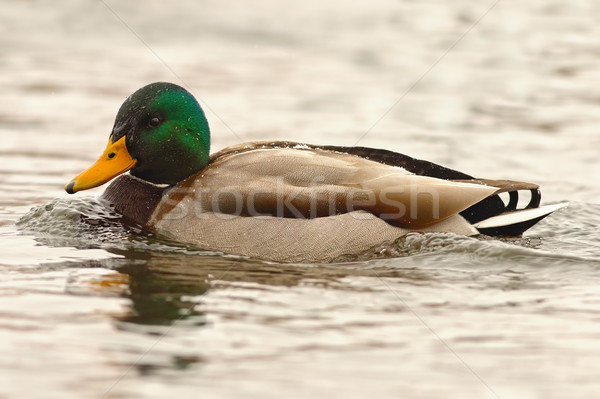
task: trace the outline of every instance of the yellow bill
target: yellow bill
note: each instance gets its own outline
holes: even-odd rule
[[[137,161],[131,157],[127,149],[125,141],[126,137],[124,136],[113,143],[109,140],[107,147],[102,155],[92,166],[81,173],[65,186],[65,190],[70,194],[99,186],[107,182],[113,178],[131,169],[136,165]]]

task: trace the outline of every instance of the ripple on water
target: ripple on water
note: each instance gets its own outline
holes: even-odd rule
[[[191,254],[214,255],[215,252],[205,251],[178,243],[157,238],[151,233],[139,226],[126,223],[121,215],[115,212],[111,205],[105,200],[95,197],[72,197],[53,200],[47,204],[35,207],[18,220],[17,227],[23,234],[31,234],[44,244],[53,247],[73,247],[81,249],[98,248],[114,251],[158,252]]]
[[[468,256],[470,265],[503,260],[510,260],[540,263],[540,258],[547,259],[558,258],[566,261],[584,259],[572,254],[566,255],[552,251],[553,244],[548,245],[546,241],[581,241],[581,229],[572,227],[576,225],[591,223],[590,215],[596,215],[595,220],[599,220],[600,207],[588,204],[573,204],[570,208],[556,213],[542,222],[525,238],[493,239],[485,236],[475,237],[468,237],[451,233],[410,233],[392,242],[387,242],[358,254],[350,254],[337,258],[334,263],[352,263],[383,259],[423,256],[435,256],[446,257],[451,254]],[[99,198],[91,197],[75,197],[63,199],[56,199],[44,205],[33,208],[17,222],[17,226],[23,233],[32,234],[49,246],[59,247],[64,246],[80,248],[124,249],[128,250],[184,253],[196,255],[215,255],[215,253],[158,238],[139,227],[124,223],[123,218],[113,210],[109,203]],[[584,256],[586,251],[578,251]]]
[[[113,211],[108,203],[98,198],[90,197],[78,197],[65,199],[56,199],[46,204],[33,208],[17,222],[17,226],[22,232],[42,234],[59,238],[71,238],[75,240],[84,242],[90,240],[95,242],[110,241],[126,238],[129,232],[120,221],[122,217]]]

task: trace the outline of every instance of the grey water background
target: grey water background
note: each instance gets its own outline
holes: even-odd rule
[[[166,397],[251,398],[307,397],[384,398],[588,398],[600,396],[600,201],[600,26],[600,3],[594,0],[468,1],[327,1],[279,2],[271,0],[244,1],[2,1],[0,18],[0,398],[162,398]],[[214,150],[243,141],[276,139],[385,148],[436,162],[482,177],[515,179],[540,183],[545,203],[569,200],[572,205],[541,222],[520,240],[484,240],[447,234],[411,235],[401,241],[331,265],[279,265],[201,251],[160,241],[119,224],[118,216],[95,198],[103,188],[68,197],[61,187],[101,154],[120,103],[137,88],[159,79],[185,85],[201,99],[212,127]]]

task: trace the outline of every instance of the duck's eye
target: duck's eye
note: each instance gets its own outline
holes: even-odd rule
[[[159,126],[160,124],[160,119],[158,117],[154,117],[150,119],[148,123],[149,127],[150,127],[154,128]]]

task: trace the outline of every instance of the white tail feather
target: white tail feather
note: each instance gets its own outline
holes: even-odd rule
[[[519,210],[503,214],[489,218],[474,224],[473,226],[477,228],[492,228],[512,225],[545,216],[557,210],[567,206],[568,202],[555,204],[542,206],[537,208]]]

